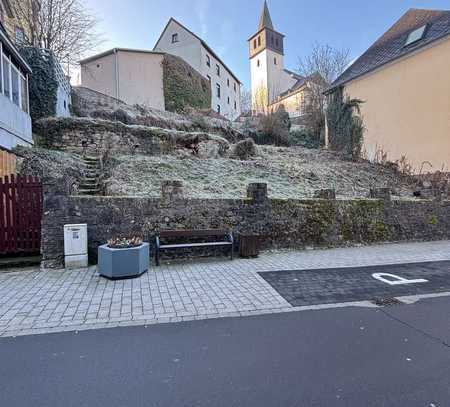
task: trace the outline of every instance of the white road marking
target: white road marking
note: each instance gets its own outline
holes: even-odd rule
[[[372,277],[380,281],[390,285],[393,286],[400,285],[409,284],[424,283],[429,281],[425,279],[406,279],[402,277],[393,274],[387,273],[375,273],[371,275],[373,276]],[[388,277],[392,279],[392,280],[386,278],[384,277]]]

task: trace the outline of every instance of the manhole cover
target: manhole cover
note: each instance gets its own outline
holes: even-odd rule
[[[389,306],[405,304],[402,302],[396,298],[385,298],[375,297],[370,301],[376,305],[381,306]]]

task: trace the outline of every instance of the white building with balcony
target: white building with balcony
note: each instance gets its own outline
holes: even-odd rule
[[[32,135],[32,129],[29,104],[29,97],[28,78],[31,73],[31,69],[9,38],[3,26],[0,21],[0,127],[0,148],[9,151],[14,147],[18,145],[30,146],[33,144]]]

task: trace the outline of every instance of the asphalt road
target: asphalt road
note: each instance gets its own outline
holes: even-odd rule
[[[419,301],[413,305],[403,305],[380,309],[352,308],[298,312],[254,317],[211,320],[147,327],[134,327],[0,339],[0,406],[10,407],[95,406],[121,407],[128,406],[256,407],[277,406],[358,406],[444,407],[450,404],[450,297]]]

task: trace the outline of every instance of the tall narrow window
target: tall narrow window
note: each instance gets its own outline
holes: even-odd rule
[[[172,43],[177,43],[179,41],[178,38],[178,33],[174,33],[173,35],[172,33]]]
[[[260,61],[258,58],[257,63],[257,67],[260,67]]]
[[[3,79],[4,91],[4,95],[10,98],[11,93],[10,92],[10,84],[11,86],[10,79],[10,73],[9,75],[10,69],[10,62],[5,55],[4,57],[3,55]]]
[[[2,57],[2,45],[0,42],[0,94],[4,93],[3,92],[3,74]]]
[[[227,85],[229,88],[230,84],[230,80],[231,79],[227,78]]]
[[[261,38],[262,37],[258,36],[258,46],[261,46]]]
[[[19,94],[20,90],[19,86],[19,74],[16,68],[12,67],[11,74],[11,84],[12,100],[15,105],[20,106],[20,98]]]
[[[254,39],[254,47],[256,50],[257,46],[257,41],[258,40]]]
[[[22,110],[27,113],[28,113],[28,87],[27,80],[26,78],[21,76],[21,94]]]
[[[234,83],[233,86],[235,93],[237,88],[236,86],[236,83]]]
[[[15,37],[16,43],[20,45],[20,44],[24,44],[25,40],[25,36],[24,31],[21,27],[17,27],[16,25],[15,30]]]
[[[221,96],[221,89],[220,84],[216,84],[216,94],[219,99]]]
[[[238,102],[234,101],[234,108],[236,111],[237,107],[237,103]]]
[[[276,47],[279,47],[279,39],[277,38],[275,39]]]
[[[206,64],[209,68],[211,65],[210,56],[208,55],[206,55]]]
[[[209,75],[207,75],[207,79],[211,82],[211,76]]]
[[[216,65],[216,70],[217,76],[220,76],[220,67],[217,63]]]
[[[219,105],[217,105],[217,113],[219,113],[220,115],[221,111],[221,106]]]
[[[230,102],[230,97],[227,97],[227,103],[229,106]]]
[[[275,56],[274,59],[274,65],[277,65],[277,60]]]

